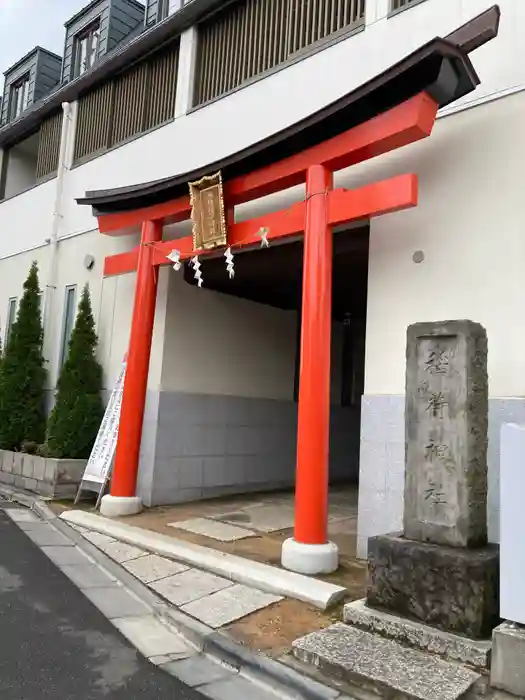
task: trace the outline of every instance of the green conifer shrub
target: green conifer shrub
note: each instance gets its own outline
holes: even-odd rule
[[[28,276],[24,284],[24,291],[19,306],[16,318],[10,331],[4,353],[0,375],[0,449],[19,451],[24,442],[29,441],[39,443],[43,441],[46,428],[45,395],[46,372],[42,351],[43,335],[40,294],[37,263],[33,262]]]
[[[56,403],[49,419],[46,444],[49,455],[57,458],[80,459],[88,459],[99,429],[104,411],[101,393],[102,387],[102,368],[96,357],[97,339],[88,286],[83,289],[74,328],[69,343],[69,352],[60,374],[57,385]]]

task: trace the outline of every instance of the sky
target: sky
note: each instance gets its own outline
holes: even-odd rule
[[[37,45],[41,46],[61,55],[63,54],[64,32],[64,22],[87,4],[89,0],[0,0],[0,75]],[[0,78],[1,85],[4,78]]]

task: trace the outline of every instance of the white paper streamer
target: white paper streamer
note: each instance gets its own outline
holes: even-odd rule
[[[261,238],[261,247],[269,247],[268,234],[269,236],[269,229],[265,227],[259,230],[259,234]]]
[[[173,268],[174,270],[179,271],[181,268],[182,264],[180,261],[181,254],[179,250],[174,249],[171,252],[167,257],[168,259],[174,263]]]
[[[234,264],[234,257],[230,247],[228,247],[224,254],[226,262],[226,266],[230,279],[234,278],[235,273]]]
[[[197,286],[202,287],[203,282],[201,269],[201,264],[199,260],[199,256],[197,255],[191,259],[191,263],[194,271],[194,277],[197,281]]]

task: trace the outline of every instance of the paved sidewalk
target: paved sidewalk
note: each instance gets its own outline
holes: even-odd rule
[[[23,495],[12,494],[11,498],[18,498],[32,507],[47,520],[40,520],[35,513],[24,508],[9,508],[9,516],[28,536],[111,622],[116,629],[152,663],[213,700],[273,700],[277,697],[286,700],[352,700],[341,688],[324,686],[325,680],[306,677],[303,671],[254,653],[234,641],[231,636],[202,623],[181,608],[236,588],[229,580],[213,593],[208,591],[199,598],[183,603],[177,608],[162,602],[155,592],[154,585],[185,574],[199,575],[188,567],[183,571],[174,568],[178,563],[168,560],[151,559],[148,553],[90,532],[81,533],[54,516],[45,505]],[[170,590],[179,590],[182,601],[187,599],[182,593],[187,587],[169,585]],[[111,553],[111,559],[101,548]],[[98,542],[95,546],[88,538]]]
[[[226,631],[235,639],[273,657],[288,653],[294,640],[311,632],[323,629],[341,620],[343,603],[364,597],[366,566],[355,558],[355,547],[357,520],[357,491],[352,488],[335,488],[330,495],[329,537],[338,544],[341,554],[341,569],[335,574],[320,578],[328,583],[343,586],[348,592],[342,604],[324,613],[313,605],[286,597],[265,598],[265,594],[249,586],[236,586],[224,575],[197,570],[163,551],[161,557],[129,549],[129,545],[118,544],[104,535],[82,531],[85,536],[109,555],[124,556],[122,562],[129,571],[173,604],[210,625]],[[249,569],[249,560],[275,567],[280,572],[280,551],[283,540],[292,534],[293,518],[293,495],[289,492],[232,497],[175,506],[151,508],[138,515],[110,521],[143,529],[148,536],[158,533],[176,543],[204,546],[217,553],[231,554],[244,559]],[[70,509],[60,504],[50,504],[55,513]],[[84,504],[84,510],[94,513],[93,507]],[[197,596],[190,600],[187,595]]]
[[[284,540],[293,535],[294,511],[294,497],[292,491],[243,495],[169,506],[160,506],[146,509],[137,515],[114,519],[120,522],[188,542],[274,566],[280,566],[281,547]],[[348,589],[350,598],[362,598],[365,582],[365,564],[356,558],[357,520],[357,488],[350,486],[334,487],[330,490],[328,531],[330,539],[338,545],[340,553],[340,569],[335,574],[320,577],[324,580],[341,585]],[[74,506],[70,503],[51,503],[51,507],[57,515],[67,510],[82,508],[89,512],[96,512],[91,503],[84,502]]]
[[[72,525],[86,539],[163,597],[167,601],[185,613],[213,628],[218,629],[250,614],[281,601],[283,597],[262,592],[252,587],[236,584],[230,580],[196,568],[150,553],[143,549],[121,542],[109,536]]]
[[[119,590],[114,581],[108,578],[74,547],[57,543],[62,542],[50,526],[43,524],[30,511],[17,509],[0,502],[0,614],[1,624],[0,647],[0,698],[8,700],[127,700],[134,698],[145,700],[206,700],[201,694],[147,662],[104,616],[87,599],[60,571],[51,561],[61,551],[63,560],[70,562],[62,570],[76,569],[80,577],[89,577],[88,569],[93,575],[90,582],[108,583],[114,591]],[[183,657],[192,652],[182,640],[176,639],[170,650]],[[134,622],[148,630],[149,615],[143,618],[140,603]],[[54,544],[35,546],[35,540]]]

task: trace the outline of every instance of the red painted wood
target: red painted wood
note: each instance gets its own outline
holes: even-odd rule
[[[140,245],[127,252],[117,254],[106,257],[104,263],[103,276],[108,277],[132,272],[137,270],[139,257]]]
[[[162,223],[148,221],[143,223],[135,289],[135,295],[127,360],[127,368],[124,383],[119,429],[111,487],[111,495],[119,497],[130,497],[135,495],[138,470],[143,418],[145,404],[156,301],[158,270],[152,265],[153,251],[151,244],[162,239]]]
[[[310,165],[322,164],[333,171],[358,163],[429,136],[437,114],[437,104],[424,92],[389,111],[303,152],[249,174],[225,183],[225,198],[231,206],[270,194],[305,181],[306,171]],[[146,220],[182,221],[190,217],[189,195],[176,200],[129,212],[110,214],[98,217],[99,229],[101,233],[120,235],[128,233]]]
[[[306,219],[304,241],[300,373],[298,413],[297,451],[294,540],[307,544],[325,544],[327,540],[329,440],[330,406],[330,363],[332,308],[332,265],[333,249],[332,230],[328,222],[328,199],[327,192],[332,186],[332,173],[323,165],[309,167],[307,175]]]
[[[389,111],[320,144],[275,164],[225,183],[225,196],[236,204],[262,197],[304,182],[308,168],[313,165],[320,164],[333,172],[364,161],[429,136],[432,130],[437,113],[437,104],[426,93],[421,93]]]
[[[339,189],[330,191],[328,197],[328,222],[332,227],[351,221],[370,218],[416,206],[418,200],[417,175],[407,174],[365,186],[356,190]],[[304,232],[305,213],[306,209],[305,202],[300,202],[286,209],[244,222],[233,224],[228,233],[230,245],[247,247],[260,244],[260,228],[269,228],[268,240],[273,240],[300,235]],[[166,257],[173,249],[180,250],[182,260],[195,254],[192,237],[188,236],[180,239],[157,242],[154,246],[153,265],[166,265],[171,263]],[[108,276],[133,272],[136,268],[139,247],[131,251],[107,257],[103,275]],[[201,252],[204,256],[209,252]]]

